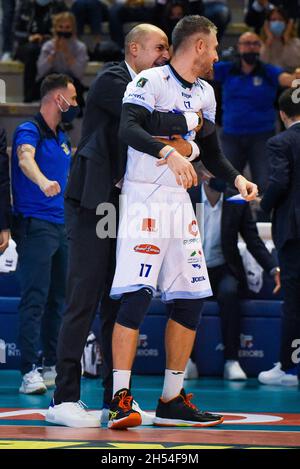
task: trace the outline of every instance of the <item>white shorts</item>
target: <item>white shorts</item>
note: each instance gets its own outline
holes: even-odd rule
[[[194,211],[188,194],[185,189],[160,185],[125,181],[122,190],[122,197],[117,245],[116,269],[111,291],[111,298],[119,298],[122,294],[139,290],[144,287],[148,287],[155,291],[159,288],[164,301],[170,301],[176,299],[194,299],[207,297],[212,295],[198,227]]]

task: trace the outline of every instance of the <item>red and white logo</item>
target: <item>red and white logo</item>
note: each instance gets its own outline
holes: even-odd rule
[[[188,230],[190,234],[196,237],[198,234],[198,227],[197,222],[198,221],[194,220],[188,225]]]
[[[144,218],[142,222],[142,231],[152,232],[156,232],[157,231],[156,224],[156,220],[151,218]]]
[[[147,254],[156,255],[160,253],[160,248],[156,247],[158,246],[147,244],[142,244],[135,246],[134,249],[135,252],[140,253]]]

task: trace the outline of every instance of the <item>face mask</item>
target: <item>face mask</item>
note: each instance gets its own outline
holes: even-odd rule
[[[246,52],[248,53],[244,53],[240,54],[241,59],[242,59],[249,65],[255,65],[259,59],[259,53],[251,52]]]
[[[62,114],[62,122],[68,123],[72,121],[76,118],[80,111],[80,109],[78,105],[76,106],[70,105],[68,101],[63,97],[65,96],[60,95],[67,104],[69,106],[68,110],[64,111],[63,110],[59,104],[58,105],[59,108]]]
[[[281,21],[277,20],[279,21],[271,21],[269,27],[271,32],[277,37],[283,36],[282,35],[283,33],[286,27],[286,26],[285,22]]]
[[[36,0],[36,3],[41,6],[46,6],[53,0]]]
[[[220,193],[225,192],[227,186],[226,182],[221,179],[213,177],[209,180],[208,184],[210,188]]]
[[[56,33],[58,37],[61,37],[66,39],[70,39],[72,37],[73,33],[68,31],[57,31]]]

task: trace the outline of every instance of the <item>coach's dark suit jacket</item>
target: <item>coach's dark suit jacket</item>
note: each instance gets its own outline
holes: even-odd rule
[[[4,129],[0,127],[0,231],[6,229],[10,227],[10,217],[11,213],[10,200],[10,190],[9,167],[9,163],[8,156],[6,152],[6,134]]]
[[[274,242],[278,250],[289,240],[294,239],[300,239],[300,124],[296,124],[285,131],[268,140],[267,147],[268,156],[270,163],[270,184],[261,202],[261,206],[267,213],[274,209],[272,220],[272,229]]]
[[[240,233],[246,244],[249,251],[264,270],[268,273],[277,265],[272,256],[266,248],[264,243],[259,236],[255,222],[252,216],[250,208],[248,203],[240,204],[230,202],[225,199],[233,195],[233,192],[224,193],[221,222],[221,239],[223,255],[228,266],[233,274],[239,281],[240,285],[243,289],[247,288],[246,276],[242,260],[238,247],[238,234]],[[196,203],[201,203],[201,186],[197,186],[189,190],[190,195],[194,208]]]
[[[118,141],[118,132],[122,107],[122,99],[131,77],[124,61],[120,63],[108,66],[100,73],[91,86],[87,100],[80,142],[72,163],[71,170],[65,196],[79,202],[82,207],[93,210],[98,204],[109,200],[112,188],[124,174],[126,166],[127,148]],[[153,135],[162,135],[183,134],[187,132],[186,119],[176,114],[160,113],[154,111],[146,129]]]

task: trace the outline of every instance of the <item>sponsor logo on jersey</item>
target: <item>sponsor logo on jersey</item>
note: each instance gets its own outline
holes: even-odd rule
[[[184,246],[196,243],[199,243],[201,241],[200,238],[195,238],[193,239],[183,240],[183,244],[186,245]]]
[[[182,96],[187,99],[191,99],[193,97],[191,95],[186,93],[182,92]]]
[[[144,87],[148,80],[148,79],[142,77],[142,78],[139,79],[136,86],[143,88]]]
[[[130,97],[138,99],[144,101],[145,101],[145,97],[144,99],[143,95],[135,93],[131,93],[127,96],[130,98],[132,98]]]
[[[189,258],[188,259],[188,263],[196,264],[199,263],[201,258],[202,254],[200,250],[196,250],[191,253]]]
[[[198,264],[192,264],[193,268],[200,269],[201,269],[201,265],[197,263]]]
[[[134,249],[135,252],[140,253],[147,254],[156,255],[160,253],[160,248],[156,247],[158,246],[147,244],[142,244],[135,246]]]
[[[62,149],[66,155],[70,155],[70,153],[71,153],[69,148],[67,144],[66,143],[62,143],[61,146]]]
[[[198,227],[197,222],[198,221],[194,220],[188,225],[188,230],[190,234],[196,237],[198,234]]]
[[[157,231],[156,224],[156,220],[151,218],[144,218],[142,222],[142,231],[152,232],[156,232]]]
[[[193,277],[191,281],[192,285],[194,283],[197,283],[205,280],[205,277],[203,276],[199,276],[201,277]]]

